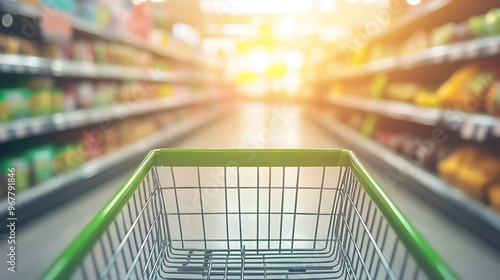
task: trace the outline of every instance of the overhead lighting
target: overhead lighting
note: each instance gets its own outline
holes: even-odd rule
[[[407,2],[410,6],[411,5],[415,6],[420,4],[421,2],[421,0],[407,0]]]
[[[319,8],[321,12],[327,13],[334,12],[336,7],[336,1],[334,0],[320,0],[319,4]]]
[[[362,0],[366,3],[370,3],[368,4],[372,3],[375,3],[377,1],[375,0]]]
[[[234,0],[200,0],[200,6],[204,12],[209,13],[236,14],[250,15],[253,14],[268,14],[272,15],[289,14],[303,14],[311,12],[314,10],[314,1],[296,0],[275,0],[271,1],[267,0],[238,1]]]
[[[351,3],[355,3],[358,1],[356,0],[344,0],[347,2]]]
[[[283,16],[280,22],[280,25],[284,28],[290,28],[290,29],[295,27],[296,23],[296,21],[295,17],[291,16],[285,16],[284,18]]]
[[[139,5],[147,1],[148,0],[132,0],[132,3],[135,5]]]

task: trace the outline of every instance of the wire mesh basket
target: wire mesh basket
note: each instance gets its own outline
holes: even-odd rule
[[[350,151],[333,149],[297,150],[195,150],[163,149],[152,151],[111,200],[46,273],[44,279],[455,279],[454,274],[407,221]]]

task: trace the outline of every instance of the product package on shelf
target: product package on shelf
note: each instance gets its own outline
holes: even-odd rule
[[[87,158],[85,145],[82,141],[78,141],[72,143],[59,145],[55,151],[55,159],[53,164],[56,174],[60,175],[75,169],[79,167],[86,162]]]
[[[55,149],[53,145],[44,146],[33,148],[28,152],[28,156],[30,160],[32,168],[32,184],[37,185],[41,184],[51,179],[55,176],[55,172],[53,164],[55,157]]]
[[[457,186],[476,199],[486,202],[487,200],[488,189],[496,183],[500,181],[500,159],[484,148],[476,145],[466,145],[458,148],[447,157],[438,163],[438,170],[443,178]]]
[[[5,122],[18,119],[24,118],[29,115],[30,107],[29,105],[30,93],[29,89],[23,88],[9,88],[5,89],[0,89],[0,122]]]

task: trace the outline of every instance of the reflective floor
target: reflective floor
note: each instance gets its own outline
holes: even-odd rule
[[[302,116],[298,108],[285,105],[266,105],[249,103],[240,106],[238,111],[185,137],[173,145],[177,147],[198,148],[321,148],[343,147],[327,132]],[[18,265],[16,274],[6,274],[6,265],[4,261],[0,273],[0,279],[37,279],[50,264],[106,202],[131,172],[129,169],[121,175],[111,178],[101,186],[24,227],[17,232],[18,244]],[[386,190],[400,208],[428,240],[463,279],[497,279],[500,274],[500,252],[495,251],[457,224],[449,220],[424,202],[414,197],[402,187],[392,188]],[[378,170],[376,166],[368,164],[368,169],[381,181],[383,170]],[[0,251],[5,253],[7,244],[2,240]]]

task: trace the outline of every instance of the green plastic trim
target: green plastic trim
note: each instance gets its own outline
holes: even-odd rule
[[[111,224],[146,176],[151,168],[154,156],[154,152],[150,152],[146,158],[126,181],[113,197],[91,221],[72,243],[68,246],[41,279],[58,279],[65,280],[70,279],[73,274],[79,266],[84,260],[86,256],[92,249],[94,245],[98,242],[105,231]]]
[[[69,279],[98,241],[139,186],[153,166],[213,166],[217,167],[230,166],[248,167],[265,166],[303,167],[324,166],[339,166],[350,167],[362,186],[381,211],[419,265],[430,279],[457,279],[457,277],[442,259],[415,229],[377,183],[351,151],[338,149],[299,149],[295,150],[287,149],[247,150],[228,149],[224,150],[159,149],[151,151],[142,163],[127,180],[108,203],[59,257],[44,275],[42,279],[50,280],[55,279]]]
[[[374,179],[358,159],[353,152],[349,151],[347,156],[343,158],[341,165],[350,167],[358,180],[393,228],[395,232],[422,269],[430,279],[459,279],[444,261],[423,237],[406,218],[399,209]]]

